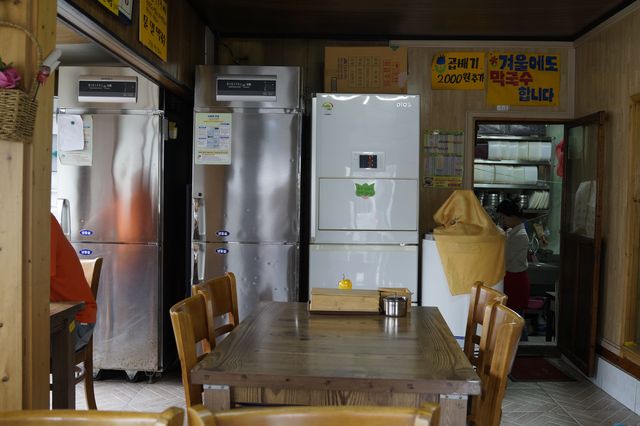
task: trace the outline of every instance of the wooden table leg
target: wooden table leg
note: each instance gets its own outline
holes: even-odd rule
[[[231,408],[231,404],[230,387],[225,385],[205,385],[203,387],[203,402],[205,407],[214,412],[228,410]]]
[[[69,409],[75,409],[75,392],[74,369],[74,344],[72,335],[67,325],[51,336],[51,351],[52,393],[52,408]]]
[[[440,425],[462,426],[467,424],[467,405],[468,399],[467,395],[453,394],[447,395],[440,395],[440,399],[439,401],[441,413],[440,420]]]

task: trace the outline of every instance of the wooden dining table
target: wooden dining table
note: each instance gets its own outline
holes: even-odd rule
[[[360,405],[417,407],[424,402],[439,402],[441,407],[441,424],[446,425],[466,425],[467,395],[478,395],[481,389],[480,380],[437,309],[433,307],[413,307],[406,317],[388,317],[378,314],[359,315],[310,313],[307,304],[291,302],[264,302],[191,370],[191,382],[204,385],[204,405],[213,410],[228,409],[236,404],[295,405]]]
[[[75,409],[75,398],[74,361],[75,355],[74,348],[75,344],[73,337],[72,330],[70,326],[74,321],[76,313],[83,308],[84,302],[72,301],[74,302],[50,302],[50,338],[51,342],[52,408],[58,408]]]

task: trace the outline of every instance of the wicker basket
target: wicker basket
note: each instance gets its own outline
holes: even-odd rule
[[[0,140],[4,140],[20,142],[30,142],[34,130],[37,110],[37,106],[36,95],[38,86],[37,73],[34,77],[28,94],[19,89],[8,89],[0,88]],[[14,28],[24,32],[31,40],[36,48],[37,53],[38,71],[42,63],[42,55],[40,46],[33,34],[26,29],[18,25],[0,20],[0,26]]]

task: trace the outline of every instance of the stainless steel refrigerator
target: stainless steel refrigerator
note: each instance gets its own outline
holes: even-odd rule
[[[301,96],[301,70],[296,67],[218,66],[197,66],[194,115],[193,200],[192,248],[193,252],[193,283],[231,271],[236,275],[240,319],[246,317],[261,300],[294,301],[298,299],[299,284],[300,232]]]
[[[163,235],[164,201],[162,112],[159,87],[131,69],[122,67],[61,67],[59,71],[59,107],[57,111],[58,137],[57,196],[64,201],[64,211],[59,213],[70,225],[69,236],[80,257],[94,258],[100,256],[104,258],[97,300],[98,310],[93,349],[95,368],[125,370],[131,375],[139,371],[152,372],[163,371],[168,361],[168,352],[172,344],[163,337],[170,326],[165,311],[169,302],[164,286]],[[73,149],[72,131],[66,128],[77,124],[77,117],[81,117],[84,130],[84,142],[81,149]]]

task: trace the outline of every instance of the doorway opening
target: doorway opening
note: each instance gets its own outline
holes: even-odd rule
[[[511,199],[519,207],[529,240],[527,259],[527,272],[531,286],[527,304],[522,313],[526,322],[528,340],[522,341],[520,345],[551,346],[556,345],[557,290],[560,267],[560,232],[562,201],[562,151],[564,132],[564,124],[522,121],[476,121],[475,138],[473,185],[474,192],[489,215],[498,224],[497,205],[505,199]]]

